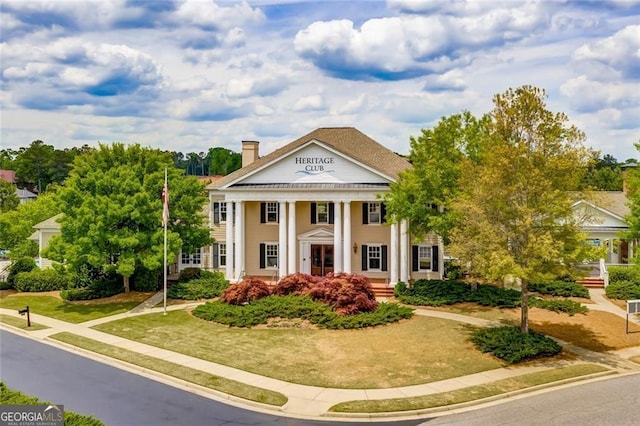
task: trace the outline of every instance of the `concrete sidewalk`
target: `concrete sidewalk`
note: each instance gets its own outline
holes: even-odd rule
[[[94,325],[132,316],[163,312],[163,308],[153,307],[162,301],[162,293],[158,293],[149,300],[128,312],[78,324],[73,324],[35,314],[31,315],[32,321],[51,328],[30,332],[23,332],[28,336],[61,346],[68,346],[47,337],[60,332],[67,332],[149,356],[183,365],[215,375],[284,394],[289,400],[282,408],[249,402],[241,399],[225,396],[218,392],[200,388],[198,393],[208,393],[210,397],[247,408],[263,411],[275,410],[288,416],[302,418],[316,418],[328,416],[327,409],[338,403],[353,400],[371,400],[412,397],[450,391],[563,366],[588,362],[601,364],[617,372],[627,373],[640,370],[640,366],[627,360],[633,356],[640,356],[640,347],[630,348],[618,352],[596,353],[564,343],[565,348],[579,355],[580,359],[573,361],[561,361],[535,366],[512,366],[425,384],[383,389],[343,389],[316,387],[290,383],[266,377],[185,355],[104,333],[90,328]],[[432,310],[418,309],[416,315],[438,317],[484,327],[499,324],[479,318]],[[164,375],[164,380],[181,387],[187,387],[179,380]],[[397,418],[416,418],[417,412],[397,413]],[[167,306],[167,310],[180,310],[197,304]],[[86,351],[81,351],[84,355],[105,361],[105,357]],[[19,317],[16,310],[0,309],[0,313]],[[598,306],[606,306],[607,300],[595,297]],[[362,415],[360,419],[370,418],[374,415]],[[123,362],[117,361],[112,363],[121,367]],[[146,369],[132,367],[133,371]],[[193,391],[193,385],[186,388]]]

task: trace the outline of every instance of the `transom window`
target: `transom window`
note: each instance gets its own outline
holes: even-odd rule
[[[379,245],[369,245],[367,249],[368,249],[368,270],[381,270],[381,257],[382,259],[381,246]]]
[[[419,270],[424,271],[428,270],[429,272],[432,268],[432,248],[429,246],[418,246],[418,262]]]
[[[265,244],[265,263],[267,267],[277,267],[278,261],[278,244]]]
[[[266,222],[269,223],[278,223],[278,214],[279,206],[277,202],[267,202],[266,205]]]
[[[316,204],[316,223],[329,223],[329,203],[323,202],[321,202]]]
[[[379,203],[369,203],[368,206],[368,223],[373,224],[371,223],[380,224],[381,222],[381,204]]]

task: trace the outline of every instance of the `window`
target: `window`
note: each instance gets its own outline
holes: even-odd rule
[[[425,246],[418,246],[418,260],[419,270],[431,270],[432,255],[431,251],[431,247]]]
[[[362,203],[363,224],[381,224],[385,223],[386,210],[385,203],[376,202],[374,203]]]
[[[227,252],[226,243],[218,243],[218,265],[221,267],[227,266],[226,265]]]
[[[195,252],[190,254],[188,254],[184,252],[181,253],[181,263],[185,265],[200,265],[201,263],[201,249],[197,248]]]
[[[222,223],[226,223],[227,217],[227,204],[223,201],[218,202],[213,202],[213,223],[215,224]]]
[[[260,223],[279,223],[279,202],[264,202],[260,204]]]
[[[380,223],[381,218],[380,205],[379,203],[369,203],[368,210],[368,218],[369,218],[368,222],[371,223]]]
[[[328,203],[317,203],[316,208],[316,223],[327,223],[329,222],[328,217],[329,219],[328,208]]]
[[[261,243],[260,246],[260,268],[264,269],[265,268],[274,267],[278,266],[278,243]]]
[[[226,202],[222,202],[221,204],[220,202],[219,215],[219,222],[222,223],[226,223],[227,219],[227,206]]]
[[[362,253],[362,270],[365,271],[369,270],[376,271],[387,271],[387,245],[376,244],[368,245],[363,244],[361,247]]]

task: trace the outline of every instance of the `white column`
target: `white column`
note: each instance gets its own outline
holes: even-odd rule
[[[234,277],[234,272],[233,268],[234,262],[234,248],[233,244],[234,240],[233,235],[233,203],[227,200],[226,205],[227,216],[226,219],[226,233],[225,237],[226,251],[227,255],[226,255],[225,278],[230,281],[232,281]]]
[[[408,248],[409,244],[407,230],[408,226],[406,220],[402,220],[400,223],[400,280],[404,282],[404,283],[408,283],[409,279],[409,265]]]
[[[297,236],[296,229],[296,201],[289,201],[288,204],[289,221],[288,222],[288,273],[291,274],[295,273],[297,271],[296,264],[296,255],[297,251],[296,236]]]
[[[343,242],[344,240],[343,249],[343,272],[348,273],[352,273],[351,256],[351,248],[352,244],[351,235],[351,206],[350,201],[344,201],[344,226],[343,224],[344,233]]]
[[[390,240],[390,285],[394,286],[398,281],[398,245],[399,241],[398,234],[398,223],[393,223],[389,226],[391,227]]]
[[[279,235],[278,258],[279,277],[284,277],[287,273],[287,223],[286,206],[286,202],[282,201],[283,202],[279,202]]]
[[[235,279],[239,281],[243,280],[244,270],[244,202],[240,201],[236,203],[236,221],[235,225],[236,229],[235,241]]]
[[[334,203],[334,270],[335,273],[343,272],[343,261],[342,222],[342,202],[339,201]]]

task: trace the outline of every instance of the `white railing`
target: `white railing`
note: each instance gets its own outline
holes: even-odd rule
[[[605,261],[605,259],[601,258],[600,257],[599,264],[599,275],[601,279],[603,279],[605,289],[608,286],[609,282],[609,275]]]

